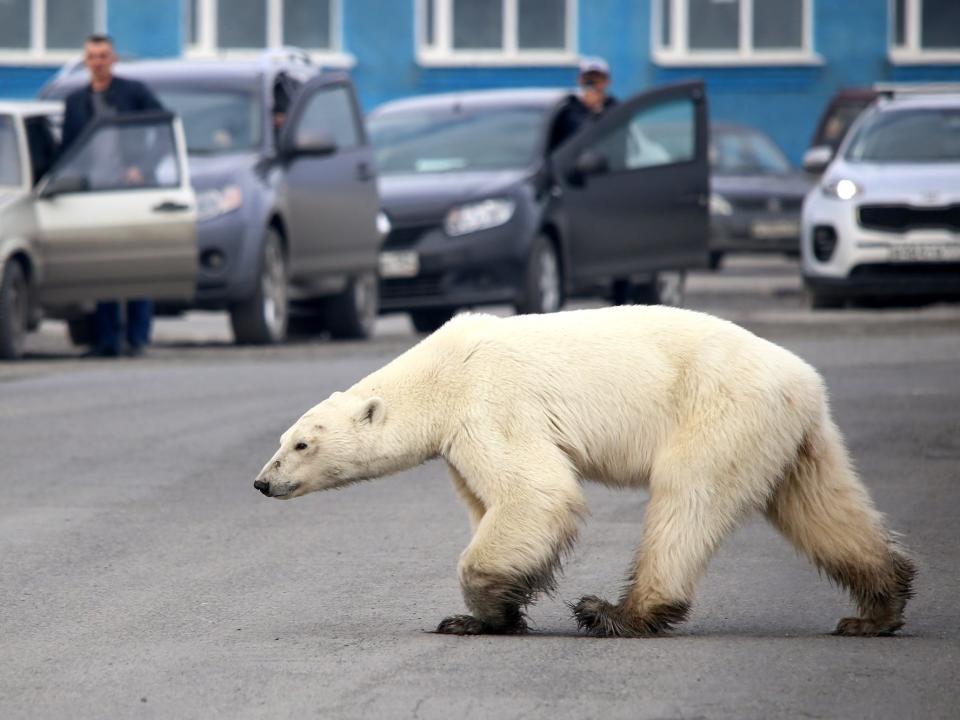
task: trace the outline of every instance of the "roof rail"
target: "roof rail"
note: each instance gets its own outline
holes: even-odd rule
[[[882,83],[874,83],[873,88],[882,96],[889,98],[899,95],[948,94],[960,94],[960,82],[907,83]]]
[[[312,66],[313,62],[309,54],[304,50],[300,48],[292,46],[282,46],[284,47],[267,48],[260,54],[259,61],[263,65],[275,64],[285,62]]]

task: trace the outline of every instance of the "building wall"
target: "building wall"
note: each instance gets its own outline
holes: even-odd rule
[[[892,65],[888,59],[888,0],[814,0],[814,48],[824,62],[810,66],[662,67],[651,61],[650,0],[579,0],[577,43],[580,54],[604,56],[612,67],[614,94],[623,98],[653,85],[697,77],[706,81],[711,115],[716,120],[754,125],[769,132],[795,162],[799,161],[825,103],[840,87],[869,85],[878,81],[960,81],[960,65]],[[416,61],[414,0],[343,0],[343,49],[357,60],[351,72],[366,110],[385,101],[413,94],[464,89],[530,86],[573,86],[577,72],[573,65],[550,67],[423,67]],[[148,57],[179,56],[182,46],[182,0],[107,0],[107,30],[115,37],[120,53]],[[57,68],[53,66],[15,66],[0,64],[0,97],[30,97]]]

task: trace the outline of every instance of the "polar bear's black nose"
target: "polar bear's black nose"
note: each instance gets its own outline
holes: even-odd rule
[[[269,481],[257,480],[254,483],[254,487],[266,496],[270,496],[270,485]]]

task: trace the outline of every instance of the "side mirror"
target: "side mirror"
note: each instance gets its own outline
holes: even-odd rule
[[[805,153],[802,160],[802,166],[805,171],[812,174],[819,174],[823,172],[829,164],[833,158],[833,151],[828,145],[820,145],[809,148]]]
[[[51,180],[44,184],[39,193],[39,198],[48,199],[60,195],[65,194],[86,192],[90,190],[90,184],[88,178],[81,176],[67,176],[55,176]]]
[[[575,185],[581,185],[588,176],[606,173],[609,169],[609,165],[606,157],[596,151],[587,149],[580,153],[568,177],[571,183]]]
[[[331,155],[337,151],[337,146],[332,134],[324,130],[319,130],[300,128],[295,132],[286,132],[281,139],[281,152],[284,157],[290,158],[301,155],[320,156]]]

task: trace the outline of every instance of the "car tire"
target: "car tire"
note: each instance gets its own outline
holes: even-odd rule
[[[233,305],[230,309],[230,319],[237,344],[260,345],[280,343],[285,339],[289,317],[289,304],[287,288],[287,265],[280,234],[271,227],[266,234],[262,252],[259,275],[255,291],[249,298]]]
[[[674,307],[683,307],[685,298],[685,291],[686,271],[661,271],[654,274],[652,279],[645,283],[630,283],[628,291],[629,303],[644,305],[662,305]]]
[[[843,297],[835,295],[826,295],[807,290],[807,296],[810,307],[815,310],[840,309],[844,307],[846,302]]]
[[[720,269],[723,261],[724,253],[720,251],[709,251],[708,266],[711,271],[716,271]]]
[[[91,313],[86,313],[67,320],[67,331],[70,342],[75,346],[80,347],[86,347],[95,345],[96,326],[95,323],[95,315]]]
[[[312,305],[309,311],[303,311],[297,314],[292,314],[288,321],[287,334],[288,338],[298,337],[303,338],[316,337],[328,331],[325,306]]]
[[[548,236],[541,234],[534,241],[525,270],[523,282],[519,299],[515,305],[516,314],[539,314],[556,312],[562,308],[564,301],[563,275],[560,260],[555,246]]]
[[[425,309],[415,310],[409,313],[413,326],[418,333],[427,334],[431,333],[438,329],[456,314],[456,308],[429,308]]]
[[[326,324],[333,339],[367,339],[372,336],[379,311],[379,283],[376,274],[370,273],[351,278],[346,289],[342,293],[327,300]]]
[[[29,319],[30,304],[29,299],[30,289],[28,280],[22,265],[17,260],[9,260],[5,263],[0,285],[0,359],[19,359],[22,355]]]

